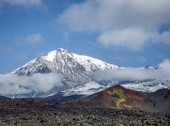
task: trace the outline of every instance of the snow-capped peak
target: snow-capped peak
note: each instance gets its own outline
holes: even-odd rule
[[[68,78],[72,80],[73,78],[74,80],[78,77],[77,76],[81,77],[82,76],[86,78],[86,79],[89,78],[91,72],[94,72],[98,70],[106,70],[113,69],[113,70],[118,68],[118,66],[111,64],[105,62],[88,56],[83,55],[79,55],[71,52],[62,48],[60,48],[55,50],[54,50],[47,53],[43,55],[38,57],[12,72],[13,73],[20,75],[31,75],[35,73],[46,73],[53,72],[62,74]]]
[[[45,60],[52,62],[54,61],[57,53],[68,53],[69,51],[65,49],[61,48],[58,48],[58,49],[51,51],[42,56],[41,57]]]
[[[46,54],[42,56],[41,57],[45,60],[52,62],[54,62],[55,58],[57,57],[57,53],[60,53],[60,55],[68,55],[70,59],[71,58],[72,58],[76,61],[82,65],[86,66],[87,69],[85,69],[90,71],[91,70],[90,66],[91,68],[91,64],[94,64],[99,67],[103,70],[106,69],[107,66],[107,69],[113,69],[118,68],[118,66],[104,62],[104,61],[91,57],[83,55],[79,55],[74,53],[71,53],[71,52],[67,50],[62,48],[59,48],[56,50],[51,51]]]

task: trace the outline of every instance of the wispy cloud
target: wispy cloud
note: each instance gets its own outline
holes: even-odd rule
[[[38,73],[31,76],[20,76],[13,74],[1,74],[0,77],[0,84],[1,90],[0,95],[20,94],[22,94],[31,93],[32,91],[37,92],[43,92],[45,93],[49,91],[53,88],[61,88],[63,86],[61,82],[63,78],[63,76],[59,74],[52,73],[46,74],[38,74]]]
[[[14,38],[16,39],[14,40],[18,43],[29,44],[35,44],[40,43],[44,41],[44,39],[43,35],[39,33],[34,33],[36,34],[29,34],[25,36],[21,37]]]
[[[7,53],[11,53],[15,50],[11,47],[9,46],[7,46],[0,44],[0,52]]]
[[[98,38],[98,42],[107,47],[123,47],[132,49],[137,50],[141,49],[148,44],[157,42],[166,44],[170,44],[170,31],[163,31],[161,34],[157,28],[161,27],[161,25],[170,23],[170,7],[169,9],[170,1],[168,0],[148,0],[150,1],[144,0],[118,0],[120,1],[114,0],[86,0],[85,2],[78,4],[73,5],[61,15],[60,20],[65,25],[72,31],[83,31],[98,32],[99,34]]]
[[[136,62],[137,61],[141,63],[146,63],[147,60],[146,59],[144,56],[139,56],[136,58]]]
[[[170,77],[170,60],[166,60],[164,61],[158,65],[158,69],[151,69],[135,68],[128,68],[115,70],[103,71],[99,71],[94,74],[94,79],[99,80],[118,80],[125,81],[130,80],[128,81],[138,80],[155,79],[165,79]]]
[[[124,61],[125,63],[125,58],[123,57],[118,56],[114,56],[113,59],[113,61],[118,61],[123,63]]]
[[[0,6],[2,9],[2,7],[7,5],[10,6],[8,5],[13,6],[25,6],[23,7],[29,6],[33,6],[37,7],[42,5],[43,3],[43,1],[41,0],[1,0],[0,2]]]

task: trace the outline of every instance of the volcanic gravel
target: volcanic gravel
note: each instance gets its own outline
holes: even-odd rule
[[[122,110],[114,109],[92,108],[87,108],[77,107],[66,105],[54,105],[56,106],[34,107],[6,107],[0,108],[0,126],[170,126],[170,113],[168,112],[157,113],[151,112],[146,112],[139,110]]]

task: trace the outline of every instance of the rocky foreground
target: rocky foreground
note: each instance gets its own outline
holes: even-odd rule
[[[64,104],[60,104],[60,105],[49,106],[33,107],[18,106],[12,107],[6,107],[0,108],[0,126],[54,126],[170,126],[170,114],[169,112],[155,113],[150,112],[146,112],[139,110],[137,111],[133,110],[118,110],[112,109],[92,108],[76,107]]]

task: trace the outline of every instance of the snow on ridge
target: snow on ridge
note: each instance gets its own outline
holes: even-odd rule
[[[32,60],[22,66],[23,67],[31,66],[36,60],[38,58],[36,58]],[[17,70],[18,71],[21,67],[16,68],[13,72],[12,70],[11,74],[15,74]]]
[[[86,66],[86,67],[88,71],[91,70],[91,64],[94,64],[101,68],[103,70],[107,69],[105,68],[110,69],[114,69],[118,68],[118,66],[104,62],[104,61],[97,59],[87,56],[83,55],[79,55],[74,53],[71,54],[73,54],[73,58],[77,60],[76,61],[82,65]]]

